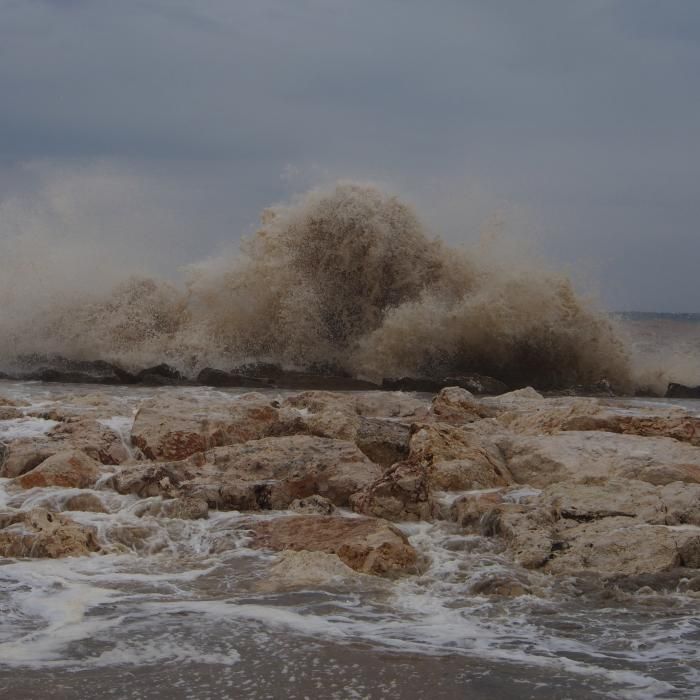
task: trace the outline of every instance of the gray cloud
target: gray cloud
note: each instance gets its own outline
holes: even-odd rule
[[[545,252],[550,258],[597,278],[603,300],[611,308],[699,310],[700,280],[694,269],[700,257],[700,91],[700,5],[693,0],[492,1],[340,0],[259,0],[255,2],[160,0],[0,0],[0,198],[46,196],[47,178],[92,167],[134,178],[142,189],[138,207],[153,206],[154,212],[129,223],[152,228],[142,235],[156,241],[177,241],[178,260],[206,254],[253,225],[259,209],[317,175],[366,176],[386,180],[424,205],[430,221],[454,241],[477,230],[492,208],[506,208],[512,232],[536,230]],[[303,173],[290,181],[280,177],[288,164]]]

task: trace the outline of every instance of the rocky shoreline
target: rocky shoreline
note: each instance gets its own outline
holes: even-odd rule
[[[115,426],[112,417],[124,412],[116,397],[98,393],[66,395],[58,407],[34,407],[8,397],[0,398],[0,422],[43,421],[47,431],[0,441],[0,476],[5,479],[5,503],[0,509],[0,557],[61,557],[127,551],[153,551],[149,521],[206,519],[216,512],[237,511],[252,516],[238,521],[230,538],[243,537],[250,547],[281,553],[276,571],[281,575],[329,571],[394,578],[419,575],[429,564],[430,553],[416,551],[400,528],[407,522],[443,521],[453,526],[456,538],[485,537],[512,562],[512,570],[481,579],[477,595],[515,596],[538,593],[542,579],[592,581],[603,587],[681,590],[695,596],[700,592],[700,417],[680,407],[607,398],[544,397],[532,388],[479,399],[463,387],[447,387],[429,400],[404,392],[374,391],[348,392],[308,391],[284,395],[262,392],[233,395],[213,392],[205,401],[186,394],[158,393],[139,402],[132,424]],[[83,521],[81,513],[110,513],[110,494],[131,495],[143,527],[108,521],[100,529]],[[224,537],[215,547],[235,546]]]

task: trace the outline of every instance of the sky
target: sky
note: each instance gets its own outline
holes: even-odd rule
[[[506,235],[526,241],[544,258],[568,271],[610,310],[700,312],[700,2],[693,0],[352,0],[0,0],[0,241],[30,235],[50,246],[106,247],[113,265],[149,264],[164,272],[229,247],[254,229],[262,208],[313,186],[346,177],[377,182],[413,201],[430,229],[455,243],[473,240],[495,223]]]

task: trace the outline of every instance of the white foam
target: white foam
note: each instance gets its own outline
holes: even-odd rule
[[[59,424],[57,421],[28,417],[24,417],[8,420],[0,421],[0,441],[6,442],[21,438],[31,438],[40,436],[47,433]]]

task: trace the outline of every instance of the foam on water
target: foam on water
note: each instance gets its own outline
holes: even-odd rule
[[[58,421],[49,420],[38,418],[25,417],[8,420],[0,420],[0,441],[6,442],[12,440],[23,438],[30,438],[40,436],[45,434],[58,425]]]

